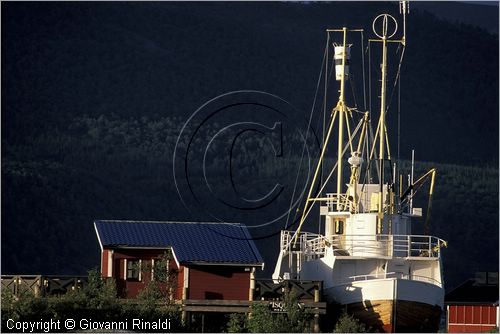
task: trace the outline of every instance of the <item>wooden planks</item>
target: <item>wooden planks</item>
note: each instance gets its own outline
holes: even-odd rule
[[[351,314],[375,330],[387,332],[438,332],[441,310],[439,306],[410,301],[398,300],[394,302],[393,300],[374,300],[372,301],[366,301],[347,305],[347,312]]]
[[[375,330],[384,331],[384,325],[392,324],[392,320],[393,300],[379,300],[367,301],[369,300],[361,302],[347,305],[347,312],[357,318],[361,321],[366,324],[370,327]]]
[[[441,308],[436,305],[431,305],[422,303],[406,301],[397,301],[395,312],[396,314],[396,330],[399,332],[438,332],[441,313]]]

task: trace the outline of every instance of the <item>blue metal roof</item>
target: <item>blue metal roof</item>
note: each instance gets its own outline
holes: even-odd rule
[[[121,221],[99,220],[94,222],[95,227],[101,247],[108,248],[130,247],[147,248],[160,247],[158,248],[168,247],[172,248],[178,263],[202,263],[235,264],[262,265],[263,260],[250,235],[245,225],[240,224],[193,222],[162,222],[140,221]]]

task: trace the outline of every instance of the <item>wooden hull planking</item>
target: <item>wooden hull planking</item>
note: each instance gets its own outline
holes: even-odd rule
[[[441,314],[441,308],[436,305],[432,305],[418,302],[401,300],[375,300],[371,301],[365,300],[364,302],[354,303],[347,305],[347,312],[369,326],[373,330],[377,330],[383,332],[438,332]]]

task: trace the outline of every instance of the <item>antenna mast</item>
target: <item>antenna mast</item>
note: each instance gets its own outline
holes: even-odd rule
[[[379,219],[381,220],[383,216],[383,195],[384,173],[385,145],[385,133],[386,129],[385,124],[386,99],[387,59],[387,41],[388,15],[383,16],[383,24],[382,43],[383,47],[382,54],[382,64],[381,68],[382,72],[381,83],[381,102],[379,126],[379,159],[380,181],[380,193],[378,197],[378,207]]]
[[[352,112],[353,109],[348,107],[345,102],[345,81],[349,74],[350,45],[347,44],[347,32],[362,32],[362,29],[348,29],[344,27],[341,29],[327,29],[327,33],[334,32],[339,32],[343,33],[343,40],[342,45],[334,45],[334,56],[336,75],[336,80],[340,82],[339,99],[336,106],[333,109],[330,116],[330,122],[319,159],[308,194],[306,201],[298,227],[292,239],[294,243],[296,242],[302,226],[314,203],[318,201],[329,201],[333,199],[329,198],[313,197],[312,194],[316,180],[323,162],[324,155],[332,132],[336,116],[338,115],[338,128],[339,126],[337,153],[338,157],[337,164],[337,191],[335,201],[337,211],[344,211],[346,205],[342,195],[343,170],[344,140],[344,127],[347,127],[348,142],[352,152],[353,148],[352,143],[352,137],[347,120],[346,114]]]
[[[377,233],[382,233],[382,222],[385,214],[384,199],[384,185],[385,181],[384,168],[385,158],[390,159],[388,136],[386,126],[386,115],[387,107],[386,103],[387,85],[387,47],[390,42],[400,43],[405,47],[406,37],[406,21],[405,16],[409,7],[406,1],[400,1],[400,11],[403,15],[403,36],[399,39],[391,39],[396,33],[398,29],[397,20],[392,16],[388,14],[381,14],[375,18],[372,25],[373,31],[379,40],[369,40],[382,43],[381,85],[380,106],[380,115],[377,130],[378,136],[379,146],[378,159],[379,175],[379,189],[377,210],[378,214],[377,227]],[[378,24],[378,30],[376,27]]]
[[[338,71],[336,67],[337,76],[337,80],[340,80],[340,94],[337,106],[339,113],[339,122],[338,145],[338,155],[337,178],[337,211],[340,211],[341,207],[341,198],[343,174],[342,166],[343,150],[343,137],[344,117],[346,112],[345,99],[345,80],[348,74],[348,67],[346,67],[346,59],[349,53],[349,59],[350,57],[350,47],[346,46],[347,28],[345,26],[342,30],[343,34],[343,44],[341,47],[335,46],[335,61],[337,62],[340,50],[341,62],[341,67]]]

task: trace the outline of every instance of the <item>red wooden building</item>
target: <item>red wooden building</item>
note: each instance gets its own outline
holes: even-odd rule
[[[246,227],[240,224],[187,222],[116,221],[101,221],[94,221],[95,228],[101,249],[101,270],[103,277],[112,277],[116,280],[118,295],[125,298],[134,298],[148,282],[155,279],[155,262],[163,261],[174,275],[169,276],[168,286],[170,298],[178,300],[182,299],[201,300],[213,299],[222,300],[249,300],[252,292],[253,276],[256,269],[263,268],[264,263]]]
[[[468,280],[447,294],[445,298],[445,302],[447,306],[447,332],[485,332],[499,327],[499,296],[498,273],[487,272],[476,273],[475,279]]]

